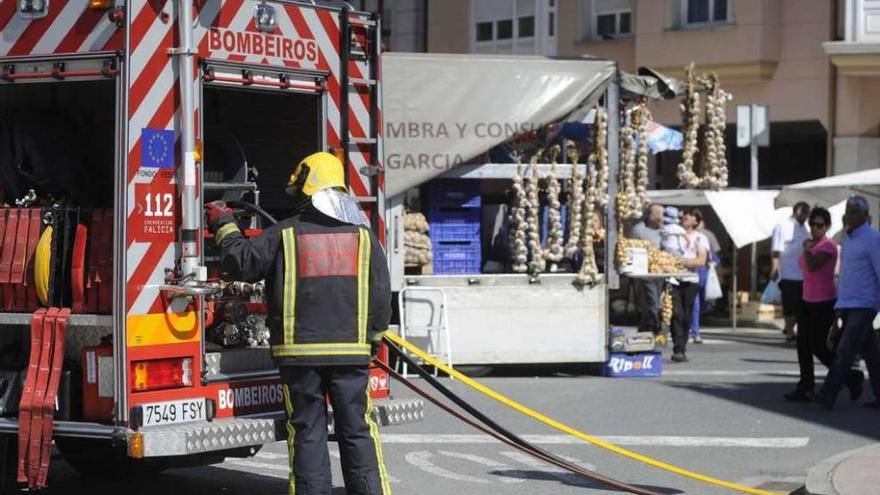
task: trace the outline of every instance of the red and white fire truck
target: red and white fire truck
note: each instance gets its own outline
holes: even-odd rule
[[[284,438],[281,386],[268,349],[262,284],[219,281],[218,255],[202,224],[202,203],[221,198],[235,206],[240,222],[252,235],[273,218],[290,214],[283,184],[297,160],[317,150],[333,150],[344,159],[350,191],[362,202],[380,239],[385,238],[379,69],[380,27],[377,15],[350,10],[345,3],[243,0],[0,0],[0,211],[0,354],[20,357],[0,360],[0,380],[10,384],[0,395],[0,432],[19,453],[19,477],[35,487],[44,484],[51,440],[78,470],[107,474],[215,461],[223,457],[252,455],[263,444]],[[378,418],[386,424],[419,417],[420,402],[389,399],[387,375],[375,369],[371,380]]]

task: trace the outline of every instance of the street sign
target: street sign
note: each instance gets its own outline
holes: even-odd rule
[[[764,105],[737,105],[737,147],[749,147],[751,144],[751,138],[756,138],[758,147],[767,147],[770,143],[769,135],[770,131],[769,114],[769,108]]]

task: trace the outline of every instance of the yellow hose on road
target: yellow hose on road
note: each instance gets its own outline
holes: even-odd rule
[[[388,340],[412,353],[421,359],[479,392],[521,413],[558,430],[607,450],[654,467],[706,483],[753,495],[785,495],[781,492],[762,490],[718,479],[681,468],[643,455],[623,448],[577,430],[546,416],[502,395],[455,370],[450,368],[393,332],[387,331],[385,336]]]

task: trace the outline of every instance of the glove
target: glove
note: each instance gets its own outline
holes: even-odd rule
[[[231,216],[233,212],[231,209],[227,207],[225,202],[221,201],[214,201],[204,205],[207,221],[207,226],[213,231],[215,225],[220,218],[224,216]]]

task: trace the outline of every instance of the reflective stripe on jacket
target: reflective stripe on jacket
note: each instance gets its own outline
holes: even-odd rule
[[[374,235],[365,228],[339,222],[314,210],[287,219],[267,229],[259,236],[245,239],[231,217],[223,217],[214,225],[215,241],[222,247],[221,263],[227,278],[253,282],[265,279],[268,308],[267,324],[271,333],[272,353],[279,365],[369,364],[371,342],[379,338],[388,325],[391,314],[391,297],[388,270],[384,253]]]

